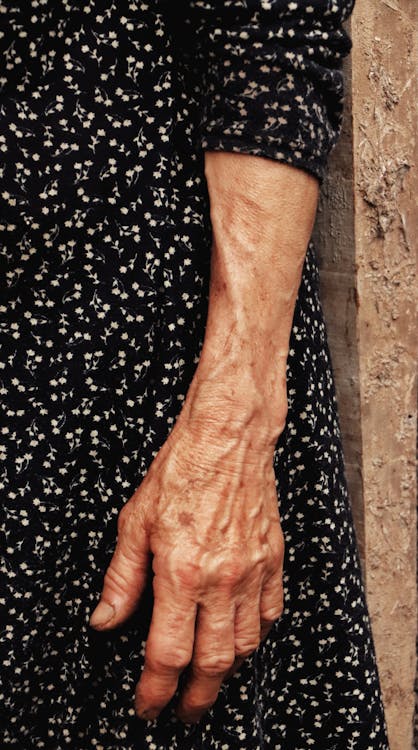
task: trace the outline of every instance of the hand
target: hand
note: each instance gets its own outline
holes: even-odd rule
[[[152,552],[154,604],[142,675],[136,687],[135,702],[137,713],[145,719],[154,719],[175,693],[180,673],[188,667],[188,678],[175,712],[184,722],[196,722],[215,701],[222,683],[259,645],[283,610],[282,577],[284,542],[280,521],[271,446],[260,448],[251,428],[238,431],[230,422],[217,424],[213,412],[206,420],[191,424],[185,416],[180,415],[171,433],[152,463],[143,481],[119,514],[117,545],[105,576],[101,599],[113,617],[97,629],[112,628],[124,622],[135,610],[145,586],[150,556]]]

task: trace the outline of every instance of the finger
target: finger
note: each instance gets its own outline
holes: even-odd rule
[[[242,602],[237,606],[235,618],[235,657],[233,665],[224,677],[224,681],[228,680],[239,668],[248,656],[256,650],[259,645],[261,638],[260,611],[261,591],[254,589],[252,593],[247,596],[246,600]]]
[[[281,567],[264,582],[261,594],[260,603],[260,621],[261,627],[260,640],[265,640],[273,625],[281,615],[283,611],[284,601],[282,571]]]
[[[173,696],[176,691],[180,674],[191,661],[193,650],[197,605],[191,596],[187,596],[184,592],[180,595],[155,576],[153,581],[154,593],[153,611],[148,638],[146,644],[144,669],[135,691],[135,706],[137,714],[145,719],[154,719]]]
[[[125,621],[135,610],[146,584],[150,555],[148,538],[140,519],[133,516],[131,512],[121,509],[118,520],[118,537],[114,553],[105,574],[103,587],[98,605],[92,614],[89,622],[90,626],[100,630],[114,627]]]
[[[260,640],[260,613],[261,591],[261,583],[248,592],[246,599],[240,602],[236,609],[235,620],[235,657],[245,659],[258,647]]]
[[[230,668],[234,659],[234,631],[235,605],[232,600],[224,600],[219,599],[216,603],[199,605],[197,619],[194,649],[189,678],[180,697],[176,712],[179,718],[183,721],[189,723],[197,722],[209,707],[215,702],[225,674]]]
[[[281,568],[264,583],[260,598],[260,608],[258,613],[260,629],[260,642],[265,640],[275,621],[281,616],[283,609],[283,596],[282,573]],[[225,676],[225,681],[229,679],[239,670],[245,660],[246,656],[236,656],[232,666]]]

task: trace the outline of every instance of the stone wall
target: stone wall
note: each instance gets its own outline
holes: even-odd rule
[[[417,58],[416,35],[418,5],[415,0],[357,0],[349,29],[353,42],[352,54],[346,66],[346,109],[343,136],[330,158],[330,173],[323,187],[314,235],[320,258],[322,296],[333,361],[343,434],[347,473],[375,641],[389,733],[391,750],[409,750],[412,745],[417,614],[416,591],[416,358],[417,354],[416,241],[418,225],[416,202],[418,183],[415,132],[418,119],[416,67]]]

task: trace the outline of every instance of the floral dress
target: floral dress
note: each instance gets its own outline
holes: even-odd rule
[[[286,426],[277,443],[274,460],[285,545],[284,610],[264,642],[222,688],[215,703],[198,724],[183,724],[173,713],[177,694],[155,721],[143,721],[134,713],[133,692],[140,676],[152,606],[151,583],[133,617],[118,630],[97,633],[89,625],[115,545],[118,512],[135,491],[178,416],[202,347],[208,300],[211,228],[203,159],[205,149],[249,153],[294,165],[323,181],[328,155],[339,135],[343,103],[342,61],[352,44],[344,25],[354,0],[127,0],[3,0],[0,6],[0,670],[0,747],[24,750],[264,750],[389,750],[378,673],[345,475],[332,369],[320,299],[316,251],[310,240],[295,310],[287,367],[289,409]]]

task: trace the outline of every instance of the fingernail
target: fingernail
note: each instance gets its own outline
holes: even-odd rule
[[[113,617],[115,613],[115,610],[113,606],[101,600],[98,605],[93,612],[90,618],[89,622],[90,626],[96,627],[97,626],[103,626],[109,622]]]
[[[157,709],[145,709],[138,705],[136,709],[136,714],[137,712],[138,717],[146,721],[153,721],[157,718],[159,714],[159,710]]]
[[[203,714],[195,715],[192,716],[184,714],[179,708],[176,712],[177,717],[184,723],[187,724],[194,724],[199,722],[202,717]]]

